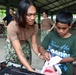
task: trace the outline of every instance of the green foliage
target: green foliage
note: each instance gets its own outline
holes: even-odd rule
[[[3,18],[6,14],[6,10],[1,9],[0,12],[0,18]]]

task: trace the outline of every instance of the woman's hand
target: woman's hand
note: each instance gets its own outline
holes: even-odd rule
[[[51,29],[49,29],[45,31],[47,32],[47,33],[51,31]]]

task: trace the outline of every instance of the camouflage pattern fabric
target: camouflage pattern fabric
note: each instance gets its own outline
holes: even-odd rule
[[[5,29],[3,34],[5,38],[6,36],[7,38],[7,29]]]
[[[5,53],[5,58],[7,62],[13,62],[11,63],[21,64],[17,56],[17,55],[14,50],[10,41],[6,41],[5,47],[5,51],[6,55]],[[31,62],[31,59],[32,57],[30,44],[28,41],[25,41],[21,43],[22,49],[23,51],[25,56],[31,65],[32,60]]]

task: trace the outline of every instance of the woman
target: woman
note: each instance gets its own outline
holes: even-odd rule
[[[9,62],[18,64],[22,64],[27,69],[30,71],[31,71],[35,72],[34,71],[30,65],[31,63],[31,56],[32,58],[31,53],[31,48],[29,42],[27,41],[30,37],[32,41],[32,47],[34,51],[37,55],[41,57],[39,52],[38,51],[38,47],[36,41],[36,35],[38,31],[38,27],[35,23],[36,13],[36,9],[34,3],[33,4],[32,0],[22,0],[19,5],[18,7],[16,16],[14,20],[12,21],[11,22],[8,26],[7,29],[8,34],[7,35],[8,40],[7,38],[7,40],[5,49],[6,53],[6,61]]]
[[[54,30],[55,26],[54,22],[50,19],[48,18],[48,14],[45,10],[43,13],[43,15],[44,19],[42,20],[41,27],[41,43],[43,40],[50,31]]]

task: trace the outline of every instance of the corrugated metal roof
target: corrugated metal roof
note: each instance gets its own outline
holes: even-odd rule
[[[50,14],[56,14],[59,10],[64,9],[68,9],[69,10],[74,14],[76,14],[76,0],[34,0],[34,1],[38,10],[39,8],[41,13],[42,12],[45,10]],[[2,5],[6,6],[7,2],[9,2],[11,7],[17,7],[19,2],[22,0],[0,0],[0,5]],[[2,7],[0,6],[0,8],[4,8]]]

